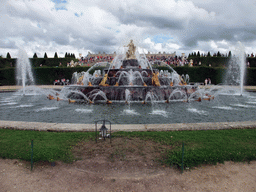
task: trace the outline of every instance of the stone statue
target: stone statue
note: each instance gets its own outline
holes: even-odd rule
[[[136,59],[135,55],[136,47],[133,43],[133,40],[130,40],[130,43],[126,46],[124,47],[128,47],[128,51],[126,53],[126,59]]]

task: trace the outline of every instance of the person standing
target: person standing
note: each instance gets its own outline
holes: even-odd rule
[[[211,85],[211,80],[212,79],[208,78],[208,84]]]
[[[207,77],[205,80],[205,86],[206,86],[208,82]]]

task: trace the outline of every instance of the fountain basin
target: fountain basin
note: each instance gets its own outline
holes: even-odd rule
[[[223,122],[234,122],[255,121],[256,105],[256,92],[251,92],[242,96],[236,95],[230,95],[214,94],[215,99],[210,101],[206,100],[202,100],[202,102],[196,102],[184,103],[183,100],[179,101],[174,100],[173,102],[167,103],[161,102],[151,103],[149,99],[144,105],[140,102],[130,103],[130,106],[126,104],[119,104],[120,101],[113,102],[113,104],[109,105],[103,103],[93,105],[72,103],[70,105],[67,99],[58,101],[56,99],[49,101],[46,97],[47,94],[57,92],[51,89],[43,89],[41,94],[23,96],[20,92],[0,92],[0,120],[11,121],[44,122],[51,123],[88,124],[93,124],[95,120],[104,119],[108,119],[114,124],[164,124],[187,123]],[[130,112],[132,109],[133,113]]]
[[[126,97],[125,90],[129,90],[131,94],[130,95],[130,101],[145,101],[147,93],[152,92],[156,95],[157,95],[157,101],[162,101],[169,100],[170,95],[171,95],[174,90],[178,90],[183,93],[182,95],[186,94],[188,99],[189,96],[199,87],[194,85],[180,86],[162,86],[158,87],[154,86],[139,86],[141,85],[135,86],[108,86],[106,87],[94,85],[95,86],[88,86],[72,85],[70,86],[66,86],[69,90],[73,90],[82,92],[85,96],[92,100],[93,98],[94,97],[89,94],[95,90],[99,90],[103,92],[104,92],[106,97],[102,97],[98,96],[95,100],[105,100],[105,98],[112,101],[121,101],[119,100],[125,101]],[[84,99],[83,95],[79,94],[72,93],[67,97],[74,99]],[[176,95],[174,94],[172,99],[183,99],[179,96],[182,94],[178,93]]]

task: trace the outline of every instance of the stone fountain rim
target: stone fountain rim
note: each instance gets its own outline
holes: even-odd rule
[[[0,86],[0,92],[13,92],[17,91],[22,88],[22,86],[8,85],[6,86]],[[45,89],[53,89],[60,90],[64,87],[66,86],[62,85],[32,85],[34,86]],[[244,86],[244,90],[250,92],[256,92],[256,86]],[[200,85],[199,88],[206,88],[206,89],[210,88],[214,86],[217,86],[212,84],[213,85],[206,85],[208,86]],[[237,87],[239,86],[235,86],[233,87]]]
[[[112,124],[111,129],[113,132],[120,131],[132,132],[135,131],[183,131],[188,130],[192,131],[199,130],[213,130],[236,129],[256,129],[256,121],[244,121],[242,122],[216,122],[194,123],[184,123],[162,124]],[[26,130],[40,131],[57,132],[91,132],[95,131],[95,124],[85,124],[63,123],[56,123],[36,122],[14,121],[0,121],[0,129]]]

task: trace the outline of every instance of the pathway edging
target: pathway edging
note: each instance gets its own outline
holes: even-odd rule
[[[232,129],[246,129],[244,128],[255,129],[256,127],[256,121],[245,121],[243,122],[217,122],[195,123],[186,123],[164,124],[113,124],[111,128],[113,132],[114,131],[126,131],[130,132],[135,131],[171,131],[194,130],[209,130]],[[29,130],[41,131],[64,132],[90,132],[95,131],[95,124],[80,124],[60,123],[56,123],[34,122],[12,121],[0,121],[0,129],[6,129]]]

